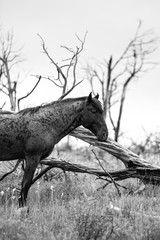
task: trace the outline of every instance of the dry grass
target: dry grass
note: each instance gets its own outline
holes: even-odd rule
[[[123,240],[127,239],[145,240],[149,239],[156,240],[160,239],[160,193],[158,187],[149,186],[139,195],[129,195],[130,190],[135,190],[139,188],[139,181],[135,180],[128,180],[121,182],[129,190],[121,189],[122,196],[118,196],[117,192],[114,186],[110,185],[103,189],[97,190],[104,185],[104,181],[95,179],[97,177],[85,174],[63,173],[50,182],[45,182],[41,180],[32,187],[29,193],[28,203],[29,207],[29,214],[26,209],[20,210],[17,207],[18,192],[13,189],[18,186],[19,182],[14,175],[9,177],[1,183],[0,188],[0,239],[5,240],[42,240],[104,240],[108,239],[115,240]],[[108,163],[110,169],[116,169],[119,162],[98,150],[97,155],[108,170]],[[82,151],[78,151],[74,157],[78,162],[83,155],[83,161],[93,166],[97,164],[92,153]],[[154,160],[156,163],[156,156]]]

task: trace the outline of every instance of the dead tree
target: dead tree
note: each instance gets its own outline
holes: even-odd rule
[[[151,69],[156,64],[149,60],[156,49],[156,45],[157,39],[153,37],[152,31],[149,31],[142,33],[141,28],[141,21],[133,37],[122,53],[116,60],[114,56],[110,56],[109,60],[104,60],[104,62],[95,64],[93,66],[89,64],[85,70],[86,70],[87,77],[90,82],[93,92],[97,92],[97,83],[99,83],[101,90],[102,99],[104,107],[104,115],[106,119],[111,125],[113,127],[114,135],[114,140],[117,141],[120,135],[120,129],[124,106],[126,99],[126,93],[130,83],[134,81],[135,79],[139,79],[143,73]]]
[[[54,68],[56,68],[56,76],[48,76],[46,77],[42,76],[42,78],[46,79],[54,83],[56,86],[57,87],[62,89],[62,93],[59,99],[60,100],[61,100],[69,94],[74,88],[80,84],[83,80],[77,80],[77,71],[78,59],[80,54],[83,50],[87,33],[86,33],[83,40],[81,40],[77,35],[77,38],[80,44],[80,46],[76,46],[76,48],[75,49],[64,46],[60,46],[63,48],[71,55],[70,57],[62,61],[65,63],[60,66],[51,56],[48,51],[44,41],[42,37],[39,35],[40,38],[42,42],[42,46],[44,54],[45,54],[50,61]]]
[[[59,100],[61,100],[74,90],[74,88],[78,86],[83,80],[79,80],[78,82],[76,72],[77,71],[78,59],[80,54],[83,50],[87,33],[86,33],[83,40],[82,40],[77,36],[80,46],[76,46],[76,48],[74,49],[65,46],[61,46],[71,54],[71,56],[67,59],[63,60],[65,63],[60,66],[52,57],[47,49],[44,39],[38,34],[39,38],[40,36],[43,52],[47,57],[53,66],[54,70],[56,70],[55,76],[48,76],[34,75],[38,80],[34,87],[24,96],[18,99],[18,110],[20,110],[20,102],[26,98],[30,96],[29,95],[33,93],[36,88],[41,80],[42,79],[46,80],[51,81],[54,85],[62,90],[61,97],[60,95]]]
[[[17,50],[15,50],[13,38],[13,33],[8,32],[6,36],[3,38],[2,34],[1,36],[0,43],[0,91],[3,95],[7,96],[7,100],[9,98],[10,103],[10,107],[11,111],[15,111],[16,110],[17,92],[17,85],[19,77],[19,73],[18,72],[15,76],[15,71],[14,73],[15,68],[22,60],[20,56],[21,49]],[[4,104],[3,102],[2,107]]]

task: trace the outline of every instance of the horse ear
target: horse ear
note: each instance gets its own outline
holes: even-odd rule
[[[92,100],[92,91],[87,98],[87,103],[89,104]]]
[[[97,99],[99,99],[99,94],[97,93],[98,94],[94,97]]]

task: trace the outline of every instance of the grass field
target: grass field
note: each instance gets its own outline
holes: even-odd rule
[[[42,179],[34,184],[30,190],[28,198],[29,214],[26,208],[20,210],[17,206],[18,193],[17,189],[20,185],[21,176],[14,175],[10,176],[1,182],[0,187],[0,240],[42,240],[97,240],[107,239],[116,240],[134,239],[139,240],[160,239],[160,192],[158,187],[148,186],[139,196],[132,193],[139,188],[140,184],[139,180],[126,180],[120,183],[128,189],[120,188],[121,196],[119,196],[113,184],[108,185],[103,189],[105,182],[96,178],[95,176],[84,174],[77,174],[69,172],[64,174],[61,170],[54,169],[52,172],[52,180],[48,182]],[[70,161],[86,164],[93,167],[99,166],[92,153],[87,148],[75,151],[62,153],[62,158]],[[121,163],[100,151],[99,150],[98,155],[104,166],[107,170],[123,167]],[[152,161],[157,162],[157,157],[152,157]]]

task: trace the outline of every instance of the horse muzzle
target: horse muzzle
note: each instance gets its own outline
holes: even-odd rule
[[[108,137],[108,130],[104,130],[100,132],[99,132],[97,136],[98,141],[106,141]]]

